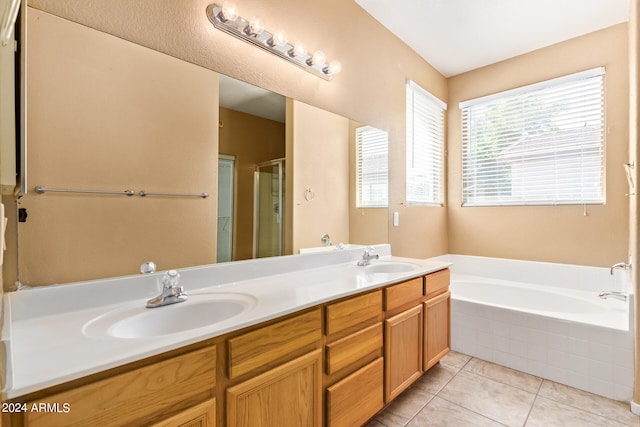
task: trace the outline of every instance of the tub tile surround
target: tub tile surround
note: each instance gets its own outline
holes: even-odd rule
[[[501,365],[613,399],[627,402],[631,400],[633,387],[633,298],[631,294],[623,315],[616,317],[613,327],[606,327],[605,315],[595,314],[581,315],[585,322],[558,318],[551,314],[529,313],[508,308],[481,304],[456,298],[455,285],[456,279],[472,277],[502,281],[513,281],[533,287],[540,285],[557,288],[560,293],[556,298],[563,300],[562,292],[568,289],[587,292],[592,299],[599,300],[596,294],[603,290],[625,290],[619,277],[611,276],[608,268],[587,267],[454,255],[437,258],[452,261],[451,344],[453,350]],[[610,301],[618,307],[623,303]],[[625,274],[622,270],[615,274]]]
[[[469,426],[566,426],[640,426],[640,418],[630,412],[628,404],[616,401],[463,354],[452,351],[413,385],[388,406],[369,423],[368,427]]]
[[[8,375],[2,397],[8,399],[128,363],[260,323],[335,299],[356,294],[392,283],[406,280],[448,267],[447,261],[419,260],[391,256],[391,247],[387,244],[373,246],[381,261],[397,261],[410,262],[417,266],[414,271],[395,273],[368,273],[365,267],[358,267],[355,262],[362,257],[363,251],[359,248],[326,253],[296,255],[180,269],[181,281],[187,294],[226,292],[250,294],[257,301],[251,309],[237,316],[215,324],[182,332],[148,338],[123,339],[102,335],[97,337],[86,333],[84,325],[114,310],[132,306],[143,311],[147,300],[158,295],[161,287],[159,281],[164,272],[30,289],[4,294],[5,312],[3,334],[3,342],[8,351],[7,371]]]

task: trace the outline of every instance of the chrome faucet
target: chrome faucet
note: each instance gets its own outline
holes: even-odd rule
[[[610,274],[613,275],[615,269],[621,269],[627,271],[632,269],[632,267],[630,263],[619,262],[619,263],[614,264],[610,269]]]
[[[162,279],[163,290],[160,295],[147,301],[146,308],[154,308],[172,304],[187,301],[187,296],[184,292],[183,286],[179,286],[180,274],[175,270],[169,270],[164,275]]]
[[[322,246],[331,246],[332,244],[331,240],[329,235],[325,233],[321,236],[321,240]]]
[[[599,297],[605,299],[609,297],[621,300],[622,301],[627,301],[627,297],[626,293],[615,291],[603,291],[599,293]]]
[[[370,264],[371,259],[379,259],[379,255],[374,253],[374,248],[370,246],[366,248],[361,260],[360,259],[357,263],[358,266],[366,266]]]

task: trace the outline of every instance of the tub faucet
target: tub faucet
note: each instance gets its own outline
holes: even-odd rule
[[[632,267],[630,263],[619,262],[619,263],[614,264],[610,269],[610,274],[613,275],[614,271],[614,269],[621,269],[627,271],[627,270],[631,270]]]
[[[331,240],[329,235],[325,233],[321,236],[321,240],[322,246],[331,246],[332,244]]]
[[[169,270],[164,275],[162,279],[163,290],[160,295],[147,301],[146,308],[154,308],[177,303],[183,302],[187,300],[187,296],[184,292],[183,286],[179,286],[180,274],[175,270]]]
[[[370,264],[371,259],[379,259],[379,255],[374,253],[374,248],[370,246],[366,248],[361,260],[360,259],[357,263],[358,266],[366,266]]]
[[[622,301],[627,301],[627,297],[626,293],[615,291],[603,291],[599,293],[599,297],[605,299],[609,297],[621,300]]]

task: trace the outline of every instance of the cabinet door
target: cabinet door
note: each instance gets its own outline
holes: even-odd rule
[[[424,346],[424,363],[423,370],[427,370],[434,365],[445,355],[450,351],[450,292],[447,292],[429,300],[424,303],[424,318],[425,322],[424,329],[425,333]]]
[[[216,399],[213,398],[209,400],[193,407],[183,411],[170,418],[155,424],[151,427],[215,427],[216,423],[215,416],[215,405]]]
[[[422,375],[423,327],[423,310],[422,304],[385,320],[385,401],[387,404]]]
[[[383,399],[383,358],[380,357],[327,389],[327,427],[352,427],[362,425],[377,413],[384,406]]]
[[[227,423],[228,427],[243,426],[252,426],[259,427],[263,426],[294,427],[312,426],[320,427],[322,423],[322,350],[318,349],[314,351],[275,368],[249,380],[227,389]]]

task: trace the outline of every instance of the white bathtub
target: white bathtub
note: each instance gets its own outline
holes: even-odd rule
[[[453,262],[451,286],[451,345],[453,350],[610,398],[627,401],[631,400],[633,387],[633,369],[632,294],[627,302],[611,299],[603,300],[597,296],[601,290],[628,290],[623,271],[610,276],[609,269],[454,255],[447,255],[447,259]]]

